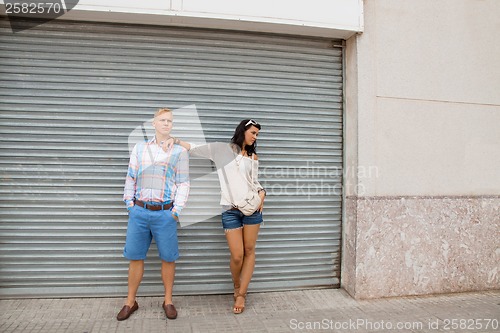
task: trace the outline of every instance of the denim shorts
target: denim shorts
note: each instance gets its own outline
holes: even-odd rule
[[[179,258],[177,231],[177,221],[173,216],[171,210],[162,210],[154,211],[135,205],[130,210],[125,245],[123,253],[124,257],[130,260],[144,260],[148,251],[153,238],[156,242],[160,258],[167,262],[173,262]]]
[[[263,217],[261,212],[257,211],[252,214],[253,215],[248,216],[244,215],[241,211],[232,209],[223,211],[222,216],[222,223],[224,230],[228,230],[241,228],[245,225],[254,225],[259,224],[263,221]]]

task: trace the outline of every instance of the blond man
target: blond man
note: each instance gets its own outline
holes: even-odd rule
[[[123,253],[125,258],[130,259],[128,278],[128,295],[125,304],[116,317],[119,321],[128,319],[139,307],[135,298],[144,273],[144,260],[154,237],[162,261],[161,270],[161,275],[165,291],[164,302],[162,306],[168,319],[176,319],[177,311],[172,300],[172,295],[175,272],[175,262],[179,257],[177,233],[177,222],[180,214],[187,200],[189,192],[189,162],[187,150],[179,145],[171,145],[166,148],[161,148],[169,139],[173,124],[173,115],[171,110],[162,107],[155,113],[153,124],[155,131],[155,137],[149,141],[136,144],[131,154],[125,185],[123,198],[129,213],[129,218],[125,245]]]

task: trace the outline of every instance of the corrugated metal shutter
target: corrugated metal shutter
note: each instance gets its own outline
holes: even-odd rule
[[[135,127],[150,118],[158,106],[178,108],[193,104],[197,107],[207,141],[228,141],[237,123],[244,118],[255,118],[263,125],[258,150],[261,162],[260,180],[269,191],[264,213],[266,224],[261,230],[257,246],[257,263],[250,291],[331,286],[338,286],[340,270],[342,135],[342,53],[330,40],[299,37],[148,26],[55,21],[15,34],[11,33],[8,22],[4,18],[0,22],[0,159],[1,180],[0,189],[0,296],[37,296],[126,295],[128,263],[122,256],[127,220],[121,196],[129,156],[127,138]],[[228,265],[229,254],[218,216],[207,221],[179,229],[182,258],[178,261],[175,289],[177,294],[228,292],[232,286]],[[140,295],[163,294],[156,251],[153,246],[146,262],[146,272],[140,291]],[[213,181],[197,193],[217,191],[217,182]],[[176,123],[176,131],[189,133],[189,123]],[[193,160],[193,173],[203,165],[202,161]],[[204,204],[194,201],[191,206]]]

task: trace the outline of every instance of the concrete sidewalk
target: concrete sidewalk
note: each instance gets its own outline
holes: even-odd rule
[[[0,300],[0,332],[44,332],[48,333],[69,332],[73,333],[96,332],[130,332],[141,333],[158,332],[201,333],[244,332],[447,332],[500,332],[500,291],[495,291],[416,297],[406,297],[359,301],[352,299],[345,291],[337,289],[324,289],[265,293],[252,293],[247,296],[247,305],[244,314],[236,315],[231,314],[232,295],[178,296],[173,298],[180,315],[176,320],[167,320],[161,308],[163,297],[138,297],[139,309],[126,321],[118,322],[115,318],[123,303],[123,298],[31,299]]]

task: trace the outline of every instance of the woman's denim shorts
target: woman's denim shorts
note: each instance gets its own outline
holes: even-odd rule
[[[234,209],[229,209],[222,212],[222,224],[225,231],[241,228],[245,225],[254,225],[259,224],[263,221],[263,217],[261,212],[257,211],[252,214],[253,215],[248,216],[244,215],[241,211]]]

